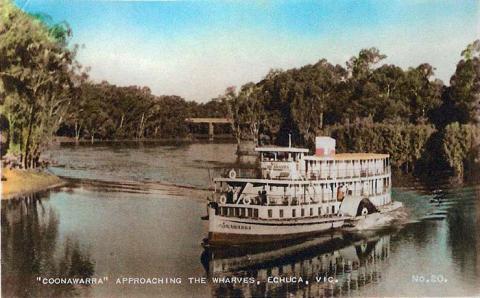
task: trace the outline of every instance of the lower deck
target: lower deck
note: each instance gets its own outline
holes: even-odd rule
[[[366,198],[376,207],[391,203],[391,197],[390,193],[384,193],[378,195],[366,197],[358,196],[354,197],[350,196],[345,197],[342,201],[334,200],[323,202],[311,202],[302,204],[290,205],[249,205],[241,203],[219,204],[215,211],[215,215],[230,218],[245,218],[273,220],[299,219],[306,218],[325,218],[335,216],[343,213],[353,216],[357,215],[356,210],[352,210],[352,205],[359,204],[361,200]]]

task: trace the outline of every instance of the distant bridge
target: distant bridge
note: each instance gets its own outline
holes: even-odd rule
[[[188,118],[184,120],[188,123],[195,124],[208,124],[209,129],[208,130],[209,141],[214,139],[214,124],[231,124],[232,120],[228,118]]]

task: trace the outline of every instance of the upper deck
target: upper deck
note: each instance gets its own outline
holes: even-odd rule
[[[283,147],[260,147],[255,149],[260,155],[260,165],[262,173],[262,178],[267,179],[294,180],[314,180],[339,179],[372,176],[380,176],[390,173],[390,162],[388,154],[370,153],[335,153],[335,143],[333,139],[323,137],[320,141],[325,140],[327,145],[318,144],[314,155],[307,155],[309,150],[305,148]]]
[[[388,154],[368,153],[343,153],[339,154],[336,154],[330,157],[306,156],[303,159],[305,168],[301,167],[304,171],[306,179],[337,179],[362,177],[379,176],[387,174],[390,174],[390,158]]]

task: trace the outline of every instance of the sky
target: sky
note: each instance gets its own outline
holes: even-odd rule
[[[248,82],[261,80],[272,68],[288,69],[314,63],[323,58],[332,63],[342,65],[363,48],[377,47],[387,58],[385,62],[408,68],[427,62],[436,68],[435,76],[448,84],[463,49],[474,40],[480,38],[480,1],[377,0],[373,1],[266,1],[130,1],[16,0],[17,5],[27,12],[49,14],[55,22],[67,21],[73,31],[72,43],[82,45],[77,58],[83,65],[91,67],[90,78],[95,81],[106,80],[113,84],[149,86],[155,95],[174,94],[189,100],[205,102],[221,94],[230,86],[240,86]]]

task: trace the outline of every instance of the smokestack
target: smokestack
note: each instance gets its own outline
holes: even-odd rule
[[[316,149],[315,151],[315,155],[321,157],[333,157],[335,154],[336,140],[330,137],[318,136],[317,136],[315,140]]]

